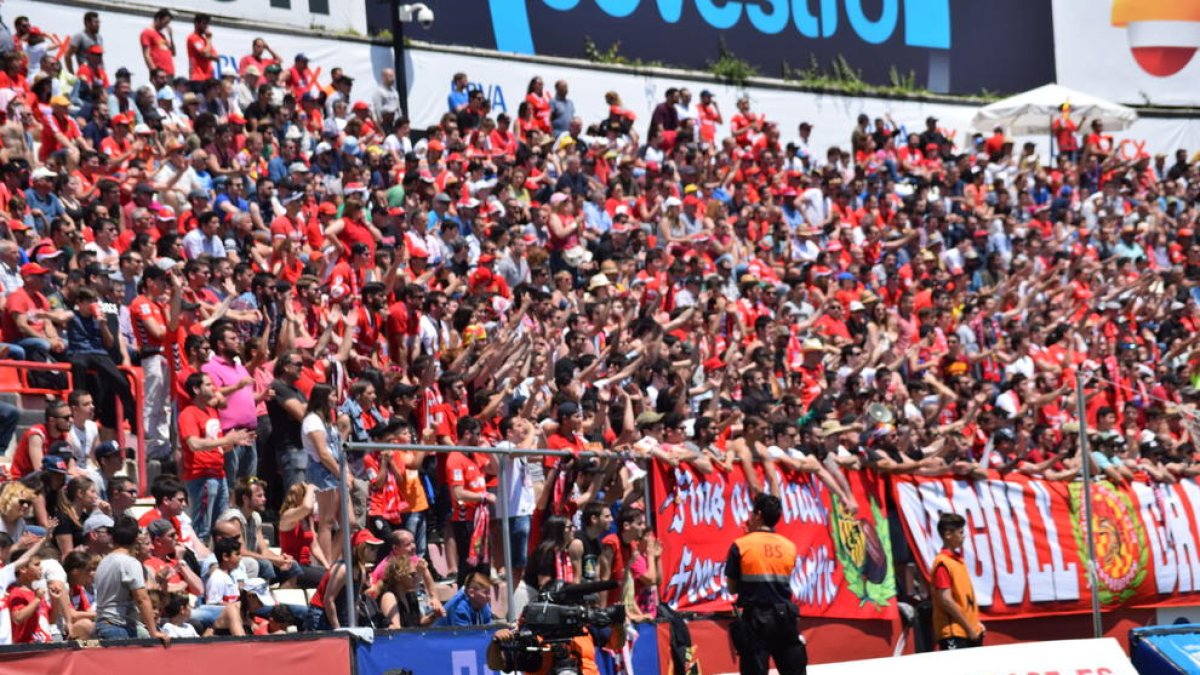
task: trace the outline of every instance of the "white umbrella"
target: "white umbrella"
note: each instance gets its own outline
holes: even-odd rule
[[[1101,120],[1106,132],[1126,129],[1137,120],[1137,114],[1133,109],[1055,84],[1049,84],[987,105],[977,112],[972,123],[975,129],[983,132],[990,131],[997,126],[1003,127],[1006,133],[1014,135],[1032,135],[1049,133],[1053,119],[1060,113],[1060,106],[1064,103],[1070,103],[1072,117],[1076,120]]]

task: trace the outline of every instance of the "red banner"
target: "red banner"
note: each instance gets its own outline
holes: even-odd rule
[[[981,610],[987,618],[1010,618],[1088,612],[1091,603],[1086,575],[1086,551],[1082,512],[1082,484],[1046,481],[1013,474],[1002,477],[992,473],[988,480],[966,481],[944,478],[896,477],[893,482],[896,505],[917,564],[926,574],[942,543],[935,529],[940,513],[951,511],[965,516],[968,532],[963,550]],[[1135,483],[1123,488],[1101,480],[1092,485],[1093,518],[1099,598],[1103,609],[1196,604],[1195,592],[1200,591],[1200,528],[1200,485],[1190,479],[1174,484]]]
[[[797,544],[797,562],[790,582],[802,615],[849,619],[889,619],[896,615],[894,574],[885,505],[876,497],[880,493],[875,476],[849,472],[849,484],[859,508],[854,515],[822,483],[811,475],[784,473],[779,476],[785,515],[776,529]],[[732,598],[725,587],[724,564],[733,541],[744,533],[751,509],[752,495],[740,466],[727,473],[701,474],[686,466],[672,467],[656,462],[653,467],[656,533],[663,545],[661,594],[663,601],[682,611],[706,612],[729,611]]]

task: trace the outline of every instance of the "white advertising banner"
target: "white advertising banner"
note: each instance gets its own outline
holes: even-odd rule
[[[882,659],[874,659],[813,666],[809,666],[808,671],[811,675],[860,675],[864,673],[886,673],[893,675],[992,675],[999,673],[1017,673],[1033,675],[1136,675],[1136,671],[1116,640],[1111,638],[1037,642],[1005,645],[963,650],[928,653]]]
[[[784,143],[797,137],[797,125],[804,120],[813,125],[811,146],[823,150],[834,145],[848,149],[856,117],[862,112],[874,119],[886,115],[910,132],[922,132],[926,116],[938,117],[940,127],[960,145],[969,140],[978,104],[913,101],[804,92],[781,88],[753,87],[743,88],[689,78],[685,72],[675,76],[630,73],[528,60],[435,50],[411,49],[408,53],[411,116],[417,129],[437,122],[447,110],[447,98],[454,73],[465,72],[473,88],[483,89],[495,112],[505,111],[514,116],[532,78],[538,74],[550,89],[558,78],[567,80],[577,113],[588,123],[604,120],[608,115],[603,95],[610,90],[620,93],[624,106],[638,114],[637,130],[644,135],[650,116],[668,87],[689,87],[695,104],[702,89],[711,89],[726,121],[718,135],[728,135],[728,124],[738,96],[749,95],[753,110],[780,124]],[[1141,152],[1169,154],[1178,148],[1200,149],[1200,121],[1193,118],[1150,118],[1143,116],[1127,130],[1113,134],[1120,151],[1129,157]],[[1045,134],[1017,138],[1036,143],[1044,160],[1049,157],[1049,131]]]
[[[1186,106],[1200,104],[1200,59],[1193,58],[1200,45],[1200,3],[1182,0],[1053,0],[1054,39],[1058,83],[1124,104],[1143,105]]]
[[[282,26],[302,30],[320,30],[332,33],[367,35],[366,0],[119,0],[111,4],[114,11],[126,7],[152,14],[161,8],[170,9],[185,26],[190,27],[191,16],[197,13],[206,13],[216,17],[239,19],[259,24]],[[96,7],[102,13],[109,11],[102,7]],[[86,10],[74,8],[80,14]],[[101,0],[98,4],[110,4]]]
[[[255,30],[215,25],[211,27],[214,43],[221,55],[218,68],[236,70],[238,61],[249,53],[253,39],[261,36],[284,59],[283,68],[291,67],[294,54],[303,53],[309,57],[311,68],[320,69],[319,81],[323,84],[329,83],[328,73],[332,67],[340,67],[356,80],[352,98],[369,100],[376,87],[378,71],[393,64],[392,50],[385,46],[371,44],[363,40],[340,39],[312,34],[301,34],[267,30]],[[101,33],[105,41],[105,63],[111,77],[120,66],[128,67],[132,74],[135,87],[148,82],[148,74],[139,43],[140,33],[151,25],[150,16],[122,12],[112,9],[100,9]],[[49,34],[53,51],[64,55],[72,34],[82,30],[83,8],[26,0],[6,0],[0,8],[8,26],[18,16],[28,16],[33,24]],[[175,60],[176,74],[186,76],[188,65],[185,40],[192,29],[189,17],[185,16],[172,23],[177,49]],[[206,2],[218,9],[251,3],[241,0],[232,3]],[[260,0],[264,8],[269,0]],[[264,21],[271,15],[263,13]]]

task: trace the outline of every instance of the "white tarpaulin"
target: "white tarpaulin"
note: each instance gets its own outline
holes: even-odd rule
[[[1037,88],[990,104],[980,109],[973,118],[973,126],[977,131],[988,132],[997,126],[1003,127],[1006,133],[1017,135],[1033,135],[1049,133],[1053,119],[1059,114],[1062,103],[1069,103],[1072,116],[1077,120],[1102,121],[1105,131],[1115,131],[1128,129],[1138,120],[1138,115],[1133,109],[1055,84],[1047,84]]]
[[[918,654],[891,658],[862,660],[808,667],[809,675],[860,675],[864,673],[887,673],[891,675],[993,675],[999,673],[1075,674],[1100,675],[1138,675],[1117,641],[1111,638],[1022,643],[972,649]]]

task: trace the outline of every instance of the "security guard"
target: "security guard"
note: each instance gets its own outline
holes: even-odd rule
[[[806,649],[797,629],[799,613],[790,589],[790,579],[796,563],[796,546],[789,540],[773,531],[782,515],[782,504],[778,497],[761,493],[755,499],[749,524],[750,532],[736,540],[730,549],[725,568],[729,592],[737,595],[735,607],[736,618],[731,627],[732,638],[739,655],[739,668],[741,675],[767,675],[769,668],[768,658],[773,658],[779,675],[803,675],[806,671],[807,658]]]
[[[943,513],[939,518],[937,530],[945,545],[933,561],[931,579],[933,587],[933,621],[934,633],[941,650],[951,650],[982,646],[986,629],[979,617],[979,612],[970,575],[962,556],[961,550],[965,537],[965,518],[959,514]]]

